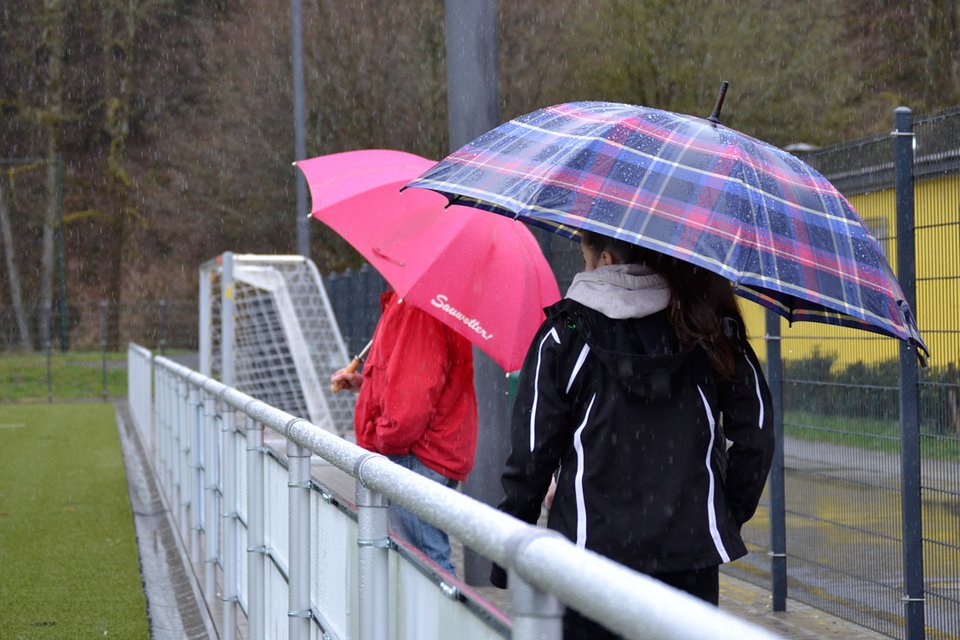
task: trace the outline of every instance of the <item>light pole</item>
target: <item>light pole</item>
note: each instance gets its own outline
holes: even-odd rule
[[[293,84],[295,151],[295,160],[302,160],[306,158],[305,140],[304,89],[302,26],[302,0],[291,0]],[[298,254],[309,258],[310,250],[310,234],[307,204],[305,179],[301,171],[294,170],[296,182],[296,229]]]

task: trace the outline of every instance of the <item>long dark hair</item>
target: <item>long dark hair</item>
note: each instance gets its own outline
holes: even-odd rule
[[[582,243],[597,255],[605,250],[614,255],[619,262],[642,264],[664,277],[670,289],[669,315],[673,329],[682,347],[689,348],[699,343],[704,347],[715,371],[721,376],[728,379],[733,376],[740,339],[744,337],[744,323],[730,282],[721,276],[695,265],[637,245],[585,230],[581,236]]]

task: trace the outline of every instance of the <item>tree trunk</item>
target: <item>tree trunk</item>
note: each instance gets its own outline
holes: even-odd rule
[[[119,350],[120,336],[120,305],[122,301],[124,248],[126,243],[128,220],[130,213],[130,189],[132,184],[126,170],[126,152],[129,129],[132,76],[134,60],[134,43],[140,7],[136,0],[111,0],[104,3],[106,78],[107,103],[105,129],[109,136],[108,171],[111,181],[111,204],[115,209],[115,213],[109,217],[113,230],[111,246],[108,255],[109,268],[106,295],[109,305],[107,329],[107,349],[114,351]]]
[[[28,351],[32,348],[29,326],[22,302],[19,275],[17,268],[14,243],[5,194],[2,183],[0,183],[0,242],[3,246],[5,260],[8,276],[11,304],[19,334],[19,344],[23,350]]]
[[[46,183],[47,203],[43,228],[41,254],[41,276],[39,296],[39,308],[42,313],[39,330],[42,348],[50,342],[50,315],[52,311],[54,268],[54,230],[57,222],[58,200],[57,177],[57,159],[60,147],[61,127],[63,116],[63,89],[62,64],[64,45],[63,19],[65,11],[61,0],[44,0],[45,19],[43,33],[43,42],[47,57],[47,70],[45,90],[45,106],[40,116],[46,144],[47,179]]]

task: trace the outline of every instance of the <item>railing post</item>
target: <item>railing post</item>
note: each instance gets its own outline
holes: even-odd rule
[[[174,398],[175,406],[176,438],[177,445],[176,452],[176,503],[179,507],[178,514],[178,526],[183,540],[189,540],[189,495],[191,480],[189,476],[189,465],[188,458],[190,450],[190,437],[185,425],[185,418],[188,414],[185,407],[187,401],[186,384],[181,378],[177,378]]]
[[[222,468],[223,550],[222,556],[223,568],[223,600],[221,639],[231,640],[235,637],[237,605],[239,600],[238,585],[239,565],[237,520],[239,516],[238,509],[237,465],[235,443],[235,409],[223,402],[220,436]]]
[[[905,608],[907,640],[921,640],[925,633],[923,548],[922,529],[918,370],[916,348],[901,341],[899,354],[900,386],[901,475],[902,480],[901,495],[903,547],[903,563],[905,594],[903,599]],[[895,128],[894,133],[896,189],[897,239],[897,274],[907,302],[916,313],[916,279],[914,221],[913,146],[914,140],[912,111],[904,106],[894,110]]]
[[[205,550],[204,569],[204,594],[207,601],[213,600],[216,592],[216,568],[218,560],[219,530],[219,519],[218,482],[219,466],[217,442],[218,437],[217,426],[216,407],[214,399],[204,390],[202,396],[204,424],[205,458],[204,488],[206,497],[205,504],[205,517],[204,546]]]
[[[175,444],[171,416],[171,391],[172,377],[167,370],[160,369],[159,374],[159,379],[161,390],[160,412],[163,431],[163,470],[164,490],[171,510],[175,509],[174,500],[173,452]]]
[[[766,310],[766,334],[767,376],[773,404],[773,426],[775,434],[775,450],[769,478],[769,507],[770,513],[772,610],[778,612],[786,611],[787,589],[787,571],[785,505],[785,483],[783,402],[783,375],[780,316],[771,310]]]
[[[200,564],[202,558],[199,535],[202,525],[202,514],[200,506],[200,498],[202,494],[202,482],[203,466],[201,448],[202,432],[198,412],[197,388],[187,382],[187,420],[190,426],[191,450],[191,462],[190,467],[193,477],[191,485],[191,492],[190,553],[191,563],[195,566]]]
[[[388,552],[390,543],[388,533],[388,510],[389,502],[383,494],[367,487],[362,480],[363,465],[374,457],[383,457],[373,453],[360,457],[355,466],[356,488],[356,499],[358,514],[358,564],[359,640],[386,640],[388,636]]]
[[[286,449],[289,466],[288,492],[289,500],[289,610],[289,640],[309,640],[312,616],[310,594],[310,451],[288,439]],[[289,433],[289,427],[300,419],[294,419],[287,426],[286,432]]]
[[[248,637],[252,640],[262,640],[265,636],[265,562],[266,544],[265,540],[263,468],[264,460],[264,425],[248,416],[246,420],[247,449],[247,491],[248,545],[247,551],[248,563],[248,605],[247,609],[248,625]]]
[[[513,627],[512,636],[513,640],[561,640],[563,636],[563,621],[564,605],[554,596],[537,589],[522,579],[516,571],[511,571],[509,575],[509,590]]]

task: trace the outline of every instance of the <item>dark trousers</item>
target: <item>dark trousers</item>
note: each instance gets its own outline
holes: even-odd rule
[[[699,569],[651,574],[651,577],[717,606],[719,598],[719,578],[718,565]],[[621,636],[617,635],[575,611],[568,608],[565,614],[563,626],[564,640],[621,640]]]

